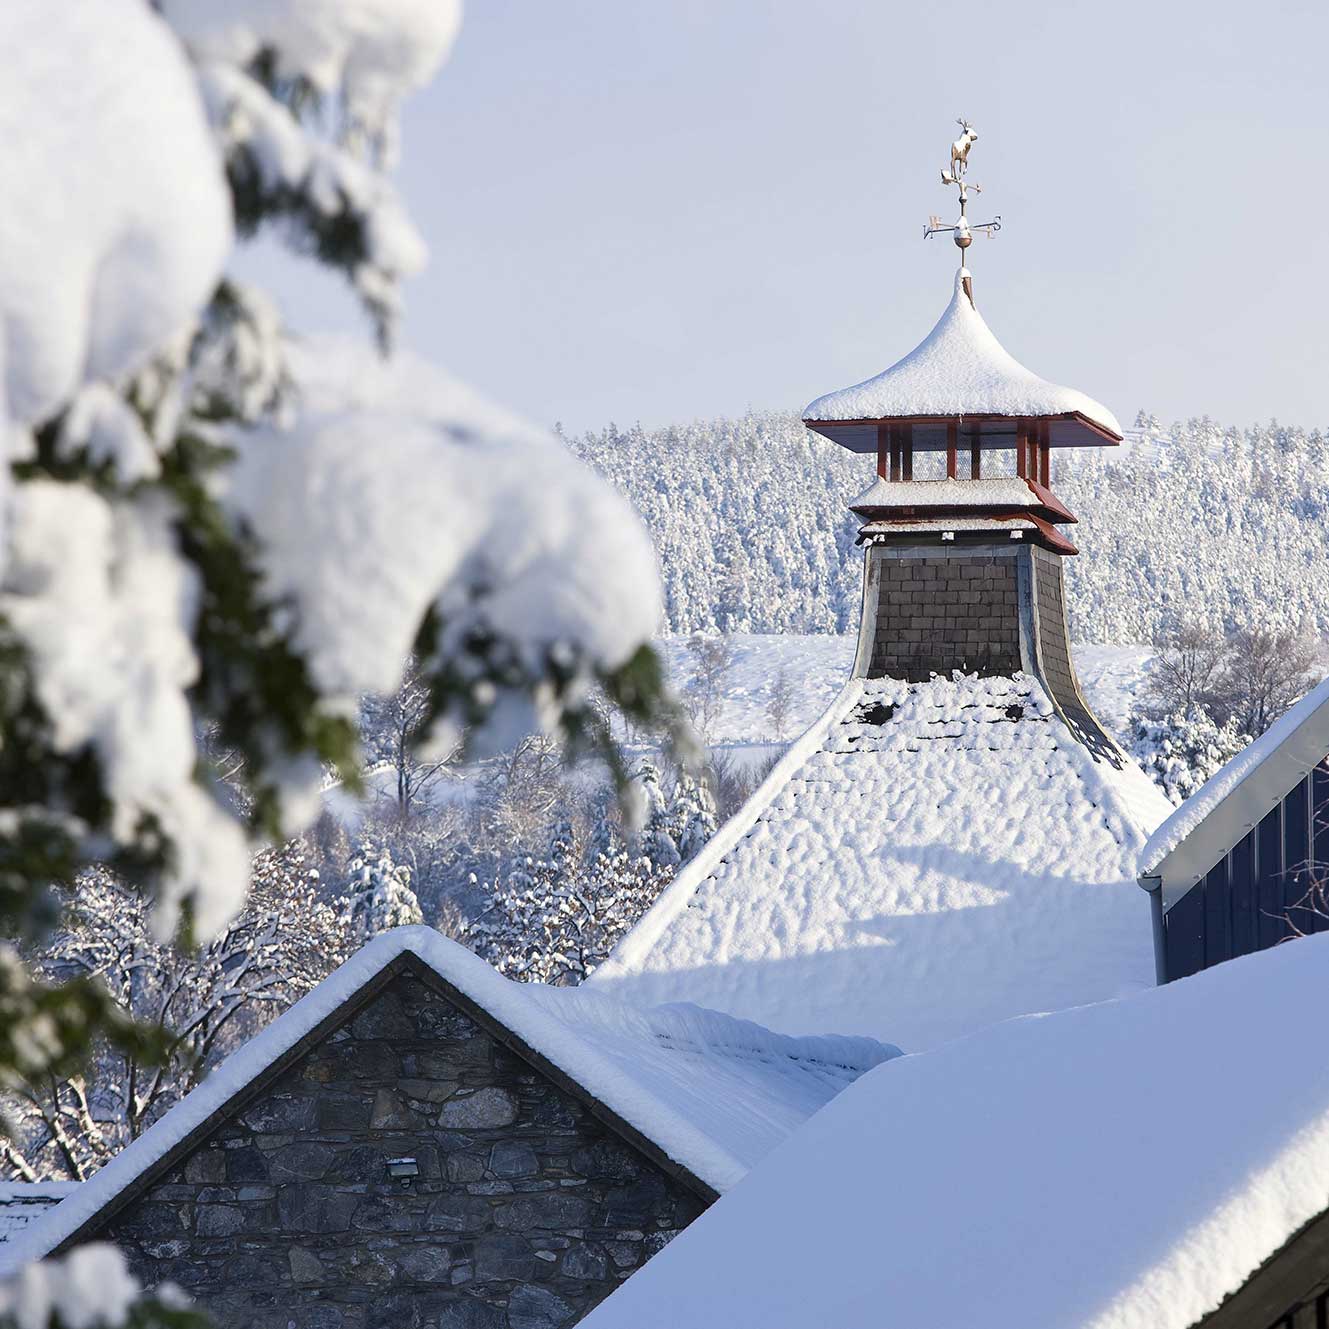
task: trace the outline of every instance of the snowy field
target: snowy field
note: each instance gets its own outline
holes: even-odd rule
[[[732,634],[727,638],[733,649],[733,664],[721,686],[722,701],[708,738],[715,747],[743,747],[769,744],[775,739],[768,711],[773,683],[783,668],[795,690],[785,738],[793,738],[809,726],[823,711],[847,677],[852,666],[856,636],[827,634],[807,635]],[[1073,648],[1081,683],[1090,705],[1117,739],[1124,739],[1127,719],[1156,652],[1145,646],[1085,645]],[[694,674],[687,636],[674,635],[658,640],[674,687],[685,689]]]

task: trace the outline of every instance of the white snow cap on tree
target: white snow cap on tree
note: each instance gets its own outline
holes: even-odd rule
[[[418,925],[423,922],[418,900],[410,885],[410,871],[407,866],[395,864],[386,846],[376,853],[371,845],[365,843],[350,864],[345,921],[360,942],[366,941],[379,933],[395,927]]]
[[[304,78],[323,94],[340,93],[352,120],[372,138],[394,134],[393,123],[401,98],[430,80],[455,41],[461,19],[461,0],[225,0],[162,0],[162,11],[200,60],[212,60],[243,67],[263,53],[271,51],[279,79]]]
[[[629,505],[550,436],[487,402],[448,375],[407,353],[384,360],[355,344],[330,339],[292,350],[292,364],[306,409],[292,428],[243,435],[232,499],[264,543],[263,564],[270,592],[298,606],[297,638],[322,692],[349,697],[393,690],[425,610],[437,603],[451,629],[482,622],[534,651],[576,641],[605,668],[619,665],[658,629],[662,610],[653,546]]]
[[[231,242],[230,203],[191,69],[176,39],[142,0],[64,0],[54,8],[42,0],[7,0],[0,8],[0,46],[6,53],[6,72],[0,91],[0,140],[5,146],[5,208],[0,215],[0,426],[21,430],[48,420],[88,382],[118,378],[187,327],[215,285]]]
[[[230,199],[215,140],[237,153],[235,131],[204,122],[198,88],[230,80],[258,110],[247,131],[292,154],[274,183],[297,193],[308,226],[347,213],[364,234],[348,264],[386,332],[398,277],[424,252],[383,175],[398,101],[442,60],[457,27],[455,0],[241,0],[227,5],[164,0],[161,7],[188,37],[198,68],[145,0],[70,0],[57,8],[16,0],[0,7],[0,38],[14,58],[0,97],[0,136],[12,206],[0,220],[0,446],[67,411],[54,447],[111,467],[122,484],[161,478],[157,445],[174,446],[178,417],[216,369],[235,419],[266,409],[285,376],[270,310],[245,291],[205,306],[224,325],[229,308],[243,331],[220,336],[179,382],[183,345],[216,285],[231,240]],[[658,628],[660,600],[652,545],[627,503],[545,434],[492,407],[419,362],[320,348],[303,359],[301,405],[253,430],[207,422],[208,440],[234,442],[239,463],[208,473],[209,497],[227,498],[263,546],[255,558],[277,610],[274,632],[304,656],[323,716],[351,710],[363,692],[390,692],[430,610],[437,609],[436,660],[490,680],[470,632],[502,652],[505,686],[474,684],[476,710],[494,703],[490,741],[544,724],[596,671],[622,665]],[[0,608],[31,661],[31,689],[49,721],[51,752],[93,751],[112,814],[94,830],[121,848],[158,829],[165,847],[159,926],[170,930],[190,895],[201,935],[211,935],[240,907],[249,873],[246,833],[199,783],[190,689],[199,679],[199,561],[178,543],[181,495],[166,485],[108,497],[84,474],[78,483],[40,477],[15,486],[7,568],[0,566]],[[272,815],[294,834],[315,815],[322,769],[312,750],[288,743],[274,725],[251,737],[280,806]],[[126,378],[155,355],[171,367],[156,376],[167,401],[148,438],[125,397]],[[327,115],[298,118],[265,77],[301,79],[328,94]],[[285,195],[258,216],[280,215]]]

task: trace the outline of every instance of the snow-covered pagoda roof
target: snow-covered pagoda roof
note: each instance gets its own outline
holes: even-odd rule
[[[588,984],[644,1004],[688,998],[793,1034],[831,1030],[889,1037],[911,1052],[1012,1016],[1080,1004],[1148,986],[1154,981],[1150,912],[1135,882],[1137,860],[1148,833],[1170,810],[1160,791],[1125,758],[1096,760],[1058,718],[1037,680],[1019,674],[1013,678],[958,677],[921,683],[853,678],[818,722],[796,742],[748,803],[683,870]]]
[[[981,1325],[988,1329],[1190,1329],[1226,1300],[1223,1324],[1261,1326],[1278,1321],[1287,1304],[1251,1306],[1259,1283],[1239,1291],[1267,1259],[1262,1278],[1300,1260],[1303,1286],[1315,1282],[1317,1266],[1296,1255],[1301,1230],[1326,1211],[1329,1170],[1329,1063],[1319,1054],[1318,1013],[1329,985],[1329,937],[1316,936],[1226,963],[1190,978],[1125,999],[1011,1022],[871,1072],[821,1112],[586,1319],[586,1329],[670,1329],[674,1326],[871,1329],[884,1325]]]
[[[1141,853],[1139,872],[1142,884],[1162,891],[1165,910],[1200,880],[1251,827],[1259,823],[1311,771],[1329,755],[1329,680],[1325,680],[1297,703],[1257,739],[1228,762],[1159,826]]]
[[[978,437],[996,441],[1012,431],[1016,420],[1047,421],[1049,446],[1110,445],[1121,441],[1122,429],[1113,413],[1084,393],[1048,382],[1022,366],[1002,347],[975,306],[964,286],[965,270],[959,270],[950,304],[927,338],[900,361],[866,381],[819,397],[802,414],[808,427],[855,451],[875,451],[877,424],[892,421],[938,422],[932,436],[920,429],[915,432],[914,449],[945,448],[945,420],[960,420],[980,426]]]
[[[899,1049],[862,1037],[789,1038],[723,1014],[683,1004],[660,1010],[643,1009],[598,992],[515,982],[503,977],[486,962],[429,927],[393,928],[371,941],[310,993],[211,1073],[204,1082],[88,1181],[0,1252],[0,1270],[48,1254],[113,1208],[120,1197],[177,1160],[222,1117],[239,1110],[274,1072],[311,1047],[377,991],[384,975],[411,961],[445,991],[502,1031],[509,1046],[539,1067],[552,1068],[570,1089],[595,1102],[603,1118],[669,1161],[704,1192],[722,1193],[734,1185],[755,1162],[864,1071],[899,1054]]]

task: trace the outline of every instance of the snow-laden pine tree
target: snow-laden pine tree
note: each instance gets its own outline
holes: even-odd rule
[[[8,0],[0,9],[0,46],[15,53],[0,89],[0,168],[7,200],[0,222],[0,485],[0,937],[31,938],[58,916],[46,889],[101,859],[154,899],[156,929],[214,937],[243,904],[254,848],[294,833],[316,816],[325,773],[358,782],[355,704],[364,693],[391,693],[412,651],[430,688],[421,741],[439,752],[464,732],[474,748],[505,745],[524,728],[555,731],[569,748],[598,746],[623,782],[596,693],[648,725],[668,721],[650,639],[659,609],[652,546],[622,500],[544,435],[414,359],[375,362],[373,347],[292,350],[271,300],[227,271],[235,235],[269,234],[347,278],[362,301],[377,349],[391,346],[402,284],[427,254],[392,183],[400,102],[434,75],[458,29],[457,0],[61,0]],[[103,1034],[130,1046],[139,1038],[97,984],[35,981],[9,943],[0,948],[0,1081],[33,1080],[65,1068]],[[203,731],[245,771],[242,805],[218,797],[196,736]]]
[[[1131,716],[1130,754],[1147,774],[1156,782],[1174,805],[1179,805],[1194,793],[1227,762],[1249,744],[1250,738],[1238,729],[1234,718],[1218,726],[1204,707],[1195,706],[1188,711],[1156,716],[1138,711]]]
[[[616,943],[652,904],[673,875],[670,868],[657,866],[641,853],[633,853],[612,837],[599,836],[596,850],[585,853],[573,824],[565,819],[554,825],[546,852],[540,857],[525,857],[509,865],[496,881],[484,884],[492,903],[483,917],[468,926],[462,939],[506,975],[520,980],[565,985],[580,983],[606,958]]]
[[[676,837],[678,828],[662,786],[659,768],[653,760],[646,758],[640,762],[634,777],[638,801],[642,814],[642,827],[639,839],[641,853],[656,869],[671,872],[682,862],[682,854]]]
[[[419,903],[411,887],[411,872],[405,864],[395,864],[387,847],[364,843],[350,862],[345,892],[346,902],[343,921],[354,944],[361,944],[389,928],[422,924],[423,919]]]
[[[697,776],[684,769],[677,774],[670,803],[669,816],[673,829],[673,838],[678,850],[680,863],[687,863],[701,850],[714,834],[717,827],[715,802],[708,780],[703,776]]]
[[[0,935],[24,937],[51,920],[43,889],[101,858],[155,898],[159,928],[211,935],[242,905],[253,847],[309,823],[327,771],[354,786],[360,772],[353,710],[360,695],[391,693],[412,650],[428,695],[419,738],[439,752],[464,732],[477,750],[542,726],[574,749],[596,742],[614,764],[602,712],[586,703],[597,691],[647,723],[663,718],[658,666],[648,646],[657,608],[651,545],[621,500],[545,437],[415,359],[288,346],[270,300],[226,273],[233,234],[266,231],[346,276],[362,299],[379,345],[391,343],[402,282],[426,255],[391,181],[399,103],[442,63],[458,26],[456,0],[238,0],[72,0],[52,12],[35,0],[15,0],[0,13],[0,39],[25,53],[0,94],[9,198],[0,236],[0,419],[10,460],[0,573],[0,804],[7,832],[0,889]],[[90,992],[61,1005],[7,953],[0,960],[0,993],[18,1030],[38,1009],[60,1053],[115,1022]],[[245,770],[243,817],[217,797],[195,735],[203,730]]]

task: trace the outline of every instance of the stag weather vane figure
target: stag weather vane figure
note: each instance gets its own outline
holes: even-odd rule
[[[923,231],[925,239],[937,233],[953,233],[954,243],[963,251],[971,245],[974,232],[992,235],[1001,229],[1001,219],[999,214],[992,221],[970,225],[967,216],[967,193],[969,189],[982,193],[981,186],[968,182],[966,177],[969,154],[979,135],[970,122],[963,118],[956,120],[963,132],[951,143],[949,169],[942,169],[941,178],[944,185],[958,187],[960,214],[957,223],[945,226],[936,215],[931,216]]]

